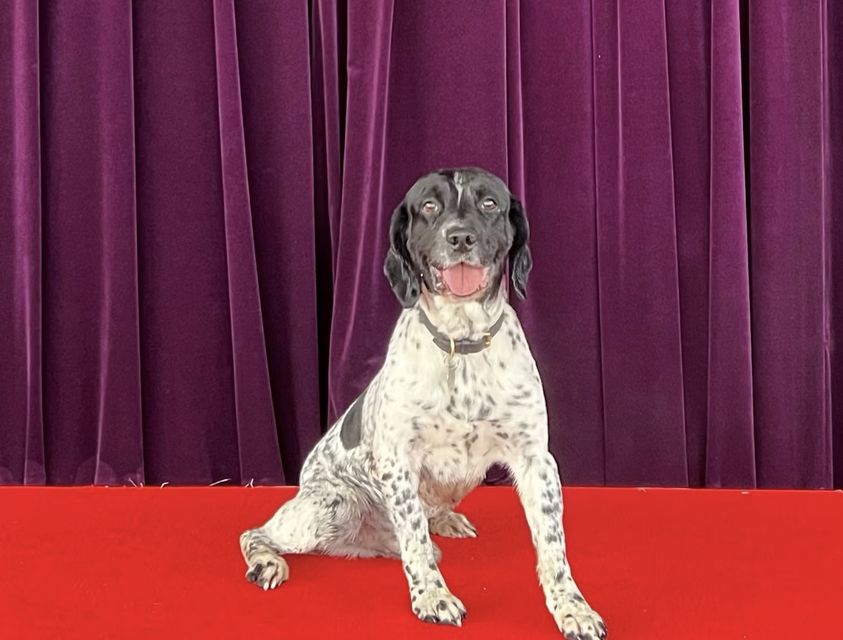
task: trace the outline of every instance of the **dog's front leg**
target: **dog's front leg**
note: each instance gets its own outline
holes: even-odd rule
[[[398,540],[403,567],[408,582],[413,612],[424,621],[460,626],[466,614],[465,606],[448,590],[436,563],[434,547],[429,534],[428,525],[418,491],[418,477],[411,470],[408,460],[397,457],[386,457],[378,463],[378,472],[382,485],[387,510]]]
[[[511,466],[515,481],[528,522],[537,554],[539,578],[545,595],[547,606],[565,637],[574,640],[596,640],[606,638],[606,628],[600,616],[587,604],[573,578],[567,558],[562,520],[562,507],[561,486],[556,462],[548,451],[534,451],[528,453]]]

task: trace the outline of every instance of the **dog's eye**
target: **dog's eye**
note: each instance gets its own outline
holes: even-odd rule
[[[487,198],[482,201],[481,206],[484,211],[489,212],[496,210],[498,206],[495,200],[491,198]]]
[[[422,212],[427,215],[433,215],[437,213],[439,209],[439,205],[435,201],[429,200],[423,203],[421,209]]]

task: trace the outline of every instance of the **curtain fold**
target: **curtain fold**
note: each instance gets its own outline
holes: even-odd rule
[[[137,162],[137,189],[139,230],[141,361],[144,419],[144,456],[147,483],[208,483],[225,479],[240,479],[236,409],[232,386],[234,379],[221,160],[214,15],[211,3],[194,0],[178,3],[156,2],[134,3],[135,103]]]
[[[47,4],[40,15],[41,83],[41,195],[43,222],[43,357],[47,482],[54,484],[142,482],[143,478],[138,317],[131,11],[128,5],[111,3],[96,5]]]
[[[838,344],[843,331],[843,313],[834,310],[843,309],[843,262],[840,258],[843,254],[843,225],[840,213],[843,209],[843,187],[838,176],[843,175],[843,127],[839,126],[843,104],[843,6],[838,2],[825,2],[825,58],[824,91],[825,139],[826,145],[824,152],[826,182],[824,188],[827,218],[828,250],[826,269],[829,296],[827,313],[831,384],[830,405],[832,425],[833,455],[832,464],[835,487],[843,487],[843,383],[843,358]]]
[[[319,349],[318,359],[320,402],[320,424],[328,423],[328,379],[332,314],[337,255],[342,188],[341,183],[342,133],[345,120],[345,104],[341,102],[345,95],[345,7],[340,8],[337,0],[317,0],[311,3],[311,25],[310,29],[312,58],[310,65],[311,80],[313,135],[313,186],[322,185],[314,190],[314,214],[316,263],[317,322]]]
[[[607,482],[613,484],[688,483],[684,410],[672,146],[664,5],[595,3],[594,49],[595,152],[599,160],[596,173],[597,253]]]
[[[705,472],[702,484],[709,486],[752,486],[756,485],[752,378],[748,241],[744,162],[739,12],[736,4],[711,2],[710,49],[711,62],[709,84],[710,117],[709,156],[709,191],[707,381]]]
[[[43,484],[46,480],[45,448],[43,422],[42,343],[41,238],[42,234],[40,184],[39,87],[39,40],[37,4],[16,0],[0,6],[0,105],[0,148],[5,150],[0,156],[0,209],[0,274],[0,299],[7,301],[0,305],[0,353],[4,354],[0,368],[0,483]]]
[[[241,99],[234,5],[233,0],[215,0],[213,5],[216,53],[217,100],[219,107],[220,165],[222,186],[231,331],[233,386],[240,469],[238,480],[248,482],[283,481],[283,473],[279,474],[281,463],[270,384],[257,275],[257,265],[253,236]]]
[[[505,3],[505,36],[504,49],[506,56],[506,73],[505,96],[507,107],[506,131],[507,139],[507,162],[506,181],[512,193],[525,194],[524,101],[521,32],[521,0],[514,0]]]
[[[831,418],[828,406],[830,387],[828,360],[831,347],[827,314],[831,308],[825,281],[830,256],[824,179],[828,130],[824,130],[823,69],[825,58],[825,2],[816,0],[799,5],[786,3],[778,12],[748,4],[750,99],[749,127],[751,204],[750,223],[753,359],[754,403],[757,475],[763,486],[832,486]]]
[[[297,477],[301,463],[319,437],[323,421],[321,417],[320,362],[327,359],[327,342],[319,331],[321,290],[320,270],[330,272],[330,256],[318,251],[320,227],[314,223],[316,195],[324,191],[327,182],[316,173],[315,124],[311,125],[312,111],[307,5],[300,2],[279,3],[275,0],[253,0],[235,3],[237,31],[236,45],[238,49],[249,196],[262,317],[253,319],[257,328],[262,321],[265,347],[256,338],[245,346],[264,349],[267,357],[275,421],[263,424],[264,441],[255,441],[255,446],[269,449],[258,455],[272,456],[272,437],[280,439],[282,470],[288,483]],[[239,427],[249,431],[255,424],[247,420]],[[248,449],[242,455],[252,455]]]
[[[382,209],[386,176],[387,119],[391,83],[392,45],[395,2],[389,0],[351,4],[348,11],[346,135],[344,142],[342,189],[342,208],[335,224],[338,230],[330,345],[328,421],[334,421],[365,387],[379,365],[382,354],[371,350],[374,344],[386,349],[385,333],[380,330],[363,343],[359,339],[360,335],[381,324],[379,316],[383,307],[384,293],[372,264],[385,254],[384,234],[378,231],[388,227],[390,212]]]
[[[711,68],[713,34],[710,3],[665,3],[666,15],[672,163],[677,246],[684,413],[689,484],[697,487],[706,483],[706,445],[709,435],[709,296],[711,220],[710,216],[712,147],[711,142],[711,87],[715,80]],[[722,142],[734,146],[734,138]]]
[[[557,458],[563,481],[599,485],[606,481],[601,349],[598,289],[594,135],[593,28],[591,11],[584,12],[574,3],[555,3],[549,7],[528,1],[521,4],[521,54],[523,121],[525,158],[523,199],[531,227],[531,249],[536,266],[530,276],[527,299],[517,306],[545,386],[550,424],[550,448]]]
[[[464,1],[229,0],[44,2],[12,1],[0,4],[0,302],[0,435],[0,484],[271,484],[296,482],[303,460],[326,427],[361,391],[381,365],[398,306],[382,274],[389,218],[414,178],[436,167],[479,164],[507,179],[528,212],[535,263],[526,300],[515,302],[546,386],[551,447],[567,484],[825,488],[843,483],[843,362],[835,345],[840,334],[842,161],[843,11],[837,2],[787,0],[774,5],[735,0],[697,3]]]

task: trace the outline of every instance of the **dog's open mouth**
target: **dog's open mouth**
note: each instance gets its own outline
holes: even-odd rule
[[[444,293],[449,293],[458,297],[468,297],[485,288],[487,284],[487,268],[461,262],[442,269],[434,268],[434,272]]]

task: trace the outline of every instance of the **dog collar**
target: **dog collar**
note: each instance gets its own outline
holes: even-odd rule
[[[421,321],[432,335],[434,344],[451,357],[456,354],[470,354],[477,353],[491,346],[492,339],[498,332],[502,326],[504,321],[504,316],[503,312],[498,319],[481,338],[476,340],[464,339],[455,340],[439,331],[424,312],[423,310],[419,309]]]

